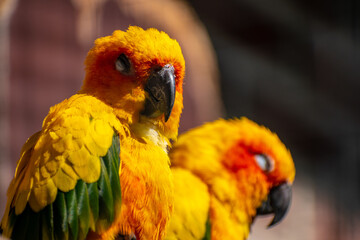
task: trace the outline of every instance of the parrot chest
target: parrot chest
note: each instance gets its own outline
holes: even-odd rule
[[[122,164],[122,168],[120,178],[122,193],[122,205],[120,221],[117,225],[125,233],[133,232],[141,239],[156,239],[164,234],[166,225],[173,207],[173,191],[172,176],[170,170],[168,157],[162,148],[147,139],[141,142],[137,139],[127,138],[122,141],[122,150],[121,154]]]

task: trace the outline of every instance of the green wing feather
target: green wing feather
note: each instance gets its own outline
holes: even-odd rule
[[[92,231],[95,231],[96,229],[95,225],[98,219],[99,215],[99,200],[98,185],[96,181],[95,183],[93,183],[87,184],[87,188],[89,196],[90,214],[90,227]]]
[[[77,210],[77,202],[76,193],[74,189],[72,190],[71,190],[65,194],[67,210],[68,218],[68,223],[70,230],[71,235],[71,239],[77,239],[78,235],[78,222],[79,220]]]
[[[204,238],[203,236],[202,240],[211,240],[211,225],[210,218],[208,215],[208,218],[206,222],[206,228]]]
[[[85,183],[82,181],[78,181],[78,182],[75,189],[76,191],[76,195],[78,202],[77,201],[78,207],[79,228],[79,239],[83,239],[85,238],[90,227],[90,206],[89,199],[88,190]]]
[[[96,232],[100,232],[109,227],[116,215],[120,212],[121,202],[121,192],[119,176],[120,160],[120,144],[118,135],[114,134],[111,145],[105,156],[98,158],[101,163],[101,172],[99,180],[93,183],[86,183],[82,180],[78,180],[74,189],[67,192],[58,190],[55,202],[47,206],[39,212],[34,212],[28,204],[25,209],[20,215],[16,215],[14,208],[10,210],[9,215],[10,223],[13,228],[11,239],[15,240],[22,239],[85,239],[90,229]]]

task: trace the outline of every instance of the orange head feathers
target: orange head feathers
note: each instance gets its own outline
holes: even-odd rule
[[[219,120],[194,129],[180,136],[170,153],[170,158],[173,166],[187,169],[200,178],[208,187],[211,198],[210,211],[210,218],[212,239],[224,238],[239,239],[246,238],[249,232],[249,228],[255,216],[263,214],[274,213],[275,217],[270,225],[274,225],[283,218],[289,206],[291,198],[291,185],[295,176],[295,167],[290,153],[275,133],[245,118],[230,120]]]
[[[242,125],[238,130],[239,139],[233,143],[233,145],[226,151],[222,160],[224,166],[225,166],[231,171],[235,173],[244,168],[251,168],[253,171],[266,176],[266,180],[270,186],[270,187],[278,185],[281,183],[286,182],[292,183],[295,176],[295,170],[291,155],[289,151],[281,141],[276,134],[272,132],[264,126],[260,126],[253,122],[243,117],[238,123]],[[235,123],[238,120],[234,120]]]
[[[124,120],[131,124],[137,123],[139,119],[145,117],[142,121],[146,121],[150,119],[151,123],[156,125],[161,132],[167,137],[172,138],[176,138],[179,119],[183,107],[182,98],[182,83],[184,76],[185,68],[185,64],[181,49],[177,41],[172,39],[165,33],[152,28],[145,30],[139,27],[131,26],[126,32],[117,30],[110,36],[100,38],[95,41],[95,45],[89,52],[85,62],[86,68],[86,74],[83,86],[80,93],[85,93],[93,95],[115,108],[117,114],[120,120]]]

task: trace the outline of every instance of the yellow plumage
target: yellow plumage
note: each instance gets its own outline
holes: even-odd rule
[[[165,239],[169,240],[188,239],[186,240],[202,239],[206,229],[206,222],[208,218],[209,210],[210,198],[207,186],[198,178],[188,171],[183,169],[174,167],[172,168],[172,172],[174,179],[174,188],[176,193],[174,205],[175,207],[175,214],[172,215],[170,224],[167,230],[167,234]]]
[[[23,212],[27,202],[36,213],[55,200],[58,189],[62,191],[67,192],[75,187],[77,180],[81,179],[88,183],[98,180],[100,173],[100,163],[98,158],[105,155],[112,142],[112,137],[115,129],[119,132],[123,132],[119,121],[113,113],[111,108],[94,97],[78,94],[51,108],[48,115],[43,122],[43,127],[41,131],[33,135],[25,144],[22,150],[20,159],[17,166],[14,178],[8,190],[8,198],[13,200],[8,207],[15,207],[15,213],[18,215]],[[5,231],[3,235],[8,235]]]

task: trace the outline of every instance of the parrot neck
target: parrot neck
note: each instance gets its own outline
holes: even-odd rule
[[[246,239],[249,233],[251,225],[256,214],[256,209],[260,206],[262,201],[265,199],[268,192],[268,186],[265,179],[261,175],[257,175],[252,169],[248,169],[248,171],[242,171],[235,175],[230,176],[226,174],[218,176],[211,184],[208,183],[209,188],[212,193],[210,210],[211,214],[211,221],[217,222],[213,224],[215,233],[215,235],[220,234],[225,235],[227,239]],[[232,229],[232,231],[227,232],[226,229],[230,229]],[[223,224],[227,225],[225,230]]]
[[[211,233],[212,239],[236,239],[243,240],[247,239],[250,231],[250,227],[251,221],[245,213],[240,209],[232,209],[232,207],[229,203],[225,203],[218,199],[214,196],[210,196],[210,220],[212,228],[211,229]]]
[[[134,124],[131,125],[130,128],[137,138],[142,139],[146,141],[150,141],[164,150],[167,155],[170,143],[168,139],[160,133],[156,126],[150,121],[146,121],[144,122],[138,122]]]

